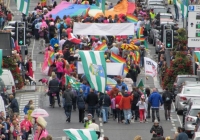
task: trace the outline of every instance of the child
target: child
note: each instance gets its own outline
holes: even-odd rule
[[[113,119],[116,120],[117,116],[116,109],[115,99],[116,95],[114,94],[112,99],[111,102],[111,107],[113,115]]]
[[[140,123],[145,122],[145,118],[146,106],[147,106],[145,101],[145,97],[146,96],[142,95],[140,101],[138,101],[137,106],[139,106],[140,122]]]
[[[40,83],[44,84],[48,85],[48,79],[44,78],[41,79],[37,82],[42,82]]]

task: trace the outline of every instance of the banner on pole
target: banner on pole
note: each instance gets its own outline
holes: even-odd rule
[[[144,57],[144,64],[145,70],[145,74],[153,77],[157,76],[157,72],[158,64],[153,60],[147,57]]]

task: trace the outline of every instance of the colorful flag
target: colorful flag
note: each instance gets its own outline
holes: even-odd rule
[[[140,81],[137,86],[139,88],[144,87],[143,79],[141,77]]]
[[[85,12],[84,19],[88,17],[89,13],[90,7],[88,7]]]
[[[126,17],[128,22],[134,23],[138,22],[138,18],[130,14],[127,14]]]
[[[107,81],[106,82],[107,77],[106,60],[105,62],[104,52],[102,51],[79,51],[79,53],[83,66],[84,72],[88,81],[89,81],[91,87],[95,89],[97,91],[104,93]]]
[[[55,54],[54,52],[50,52],[48,59],[48,66],[51,66],[53,64],[55,57],[54,53]]]
[[[101,8],[104,15],[105,15],[105,0],[101,0]]]
[[[147,57],[144,57],[144,62],[145,74],[148,75],[149,75],[153,77],[157,76],[157,72],[158,64],[153,60]]]
[[[139,40],[142,36],[143,38],[143,30],[145,30],[141,27],[137,29],[137,37]]]
[[[119,56],[114,53],[111,53],[110,60],[113,62],[122,63],[126,63],[126,60],[123,58]]]
[[[66,76],[66,85],[70,84],[72,88],[76,89],[77,90],[78,90],[81,84],[81,83],[76,80],[75,78],[68,76]]]
[[[148,44],[146,40],[145,39],[144,44],[145,48],[148,49]]]
[[[96,131],[89,129],[65,129],[63,130],[68,137],[72,140],[98,140],[98,136],[96,132]]]
[[[190,0],[173,0],[173,4],[174,2],[175,6],[176,4],[179,9],[177,10],[181,9],[182,15],[185,19],[186,18],[188,14],[188,1]]]
[[[114,88],[116,86],[117,82],[115,80],[108,77],[107,78],[107,84],[106,89],[109,91],[113,89],[111,88]]]
[[[2,68],[3,62],[3,51],[4,50],[0,49],[0,74],[1,76],[3,72]]]
[[[135,51],[135,56],[136,60],[135,60],[137,63],[138,65],[140,62],[140,55],[138,51]]]
[[[139,49],[138,46],[134,45],[134,43],[131,43],[129,44],[124,43],[121,45],[121,49],[132,51],[130,50],[138,50]]]
[[[129,70],[126,66],[124,69],[124,74],[126,74],[130,71]]]
[[[107,51],[108,49],[108,47],[106,43],[103,43],[101,44],[94,49],[97,51]]]
[[[17,10],[21,11],[23,14],[28,15],[30,4],[30,0],[15,0],[15,2],[17,6]]]
[[[46,0],[41,0],[41,6],[44,6],[42,7],[46,6]]]
[[[81,43],[81,39],[76,38],[73,34],[74,33],[68,33],[68,40],[76,44],[80,44]]]

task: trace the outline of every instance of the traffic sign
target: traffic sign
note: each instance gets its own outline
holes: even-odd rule
[[[188,11],[191,12],[196,12],[194,11],[199,12],[200,12],[200,5],[189,5],[188,7]]]
[[[188,38],[188,47],[196,47],[200,48],[200,37],[195,37],[197,38]]]
[[[189,12],[188,17],[188,37],[194,37],[192,38],[196,37],[200,37],[200,12]]]

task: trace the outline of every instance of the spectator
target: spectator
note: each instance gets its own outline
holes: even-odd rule
[[[156,120],[155,119],[154,124],[150,130],[150,133],[155,134],[161,136],[159,135],[163,136],[164,132],[162,126],[160,126],[158,120]]]
[[[10,103],[10,107],[12,110],[12,115],[10,116],[13,116],[15,114],[19,114],[19,108],[18,101],[13,97],[15,96],[11,95],[9,97],[11,102]]]
[[[94,89],[91,88],[90,91],[91,92],[87,95],[86,102],[88,105],[88,113],[91,113],[94,118],[94,113],[96,109],[96,105],[98,104],[98,96],[95,92],[94,94]]]
[[[185,130],[186,129],[182,128],[181,127],[180,132],[177,137],[176,140],[189,140],[188,137],[188,136],[185,132]]]
[[[165,118],[166,120],[170,120],[171,105],[173,100],[173,95],[172,94],[168,89],[168,88],[165,89],[167,90],[163,93],[162,98],[164,105],[165,114]]]

